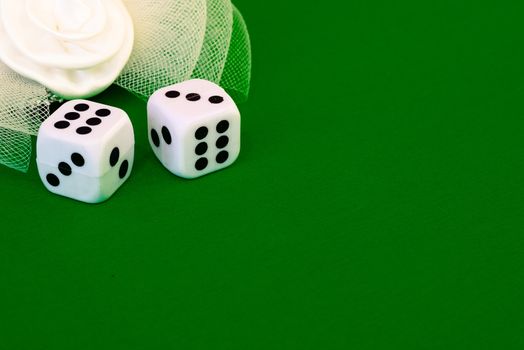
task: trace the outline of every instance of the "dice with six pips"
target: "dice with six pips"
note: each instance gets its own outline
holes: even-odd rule
[[[134,161],[134,134],[131,122],[126,113],[121,109],[85,100],[73,100],[64,104],[42,123],[38,133],[37,146],[37,163],[39,174],[46,188],[54,193],[88,203],[99,203],[109,198],[129,177]],[[167,169],[176,175],[186,178],[196,178],[227,167],[237,159],[240,151],[240,113],[232,98],[220,86],[205,80],[195,79],[160,89],[151,96],[147,105],[148,132],[150,144],[155,155]]]
[[[196,178],[227,167],[237,159],[240,151],[240,113],[232,98],[219,86],[206,80],[194,79],[160,89],[151,96],[147,104],[148,118],[149,140],[155,155],[167,169],[176,175],[186,178]]]
[[[99,203],[109,198],[129,177],[134,162],[134,134],[131,122],[126,113],[121,109],[85,100],[73,100],[64,104],[42,123],[38,133],[37,146],[37,163],[39,174],[46,188],[54,193],[88,203]]]

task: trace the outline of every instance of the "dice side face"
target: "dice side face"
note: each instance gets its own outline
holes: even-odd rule
[[[188,128],[183,140],[184,150],[181,160],[179,176],[187,178],[195,178],[226,168],[235,162],[240,152],[240,113],[229,112],[215,115],[211,118],[202,118],[196,121]]]
[[[180,142],[183,137],[183,127],[178,119],[173,117],[162,105],[149,102],[148,105],[148,136],[151,147],[155,155],[163,165],[165,167],[172,172],[176,171],[179,167],[179,161],[183,154],[182,143]]]
[[[124,159],[119,167],[116,167],[100,177],[94,177],[76,172],[72,172],[64,174],[61,169],[58,172],[56,167],[48,164],[38,164],[38,169],[40,177],[45,187],[52,193],[87,203],[94,204],[103,202],[112,196],[129,178],[134,161],[134,149],[131,149],[127,154],[123,155]]]
[[[110,197],[125,181],[129,176],[134,160],[134,132],[130,121],[126,113],[120,109],[114,107],[83,100],[68,101],[43,123],[38,133],[37,146],[37,163],[40,176],[47,189],[54,193],[89,203],[98,203]]]
[[[227,167],[237,159],[240,151],[240,114],[232,98],[221,88],[215,84],[204,80],[196,79],[161,89],[154,93],[148,101],[148,117],[149,141],[155,154],[166,168],[176,175],[185,178],[196,178]]]

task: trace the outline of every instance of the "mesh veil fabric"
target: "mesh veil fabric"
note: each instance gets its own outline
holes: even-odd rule
[[[0,163],[22,171],[27,171],[31,153],[31,136],[36,134],[41,123],[48,115],[50,95],[46,89],[41,85],[31,81],[19,75],[0,62]]]
[[[251,77],[251,62],[252,62],[250,41],[247,26],[239,10],[233,7],[233,22],[231,40],[227,57],[220,81],[220,85],[230,92],[237,101],[241,102],[246,101],[249,93]]]
[[[120,76],[114,83],[145,100],[159,88],[184,81],[191,78],[203,78],[220,84],[240,101],[246,100],[249,90],[251,66],[251,50],[247,28],[239,11],[232,5],[230,0],[123,0],[133,19],[135,30],[135,42],[132,56]],[[31,135],[36,135],[41,122],[49,116],[49,107],[54,96],[42,86],[18,75],[0,63],[0,163],[21,171],[27,171],[31,152]]]

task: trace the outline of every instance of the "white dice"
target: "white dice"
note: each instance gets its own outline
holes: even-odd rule
[[[160,89],[151,96],[148,102],[148,118],[149,140],[155,155],[167,169],[176,175],[186,178],[194,178],[228,167],[237,159],[240,151],[240,113],[232,98],[220,86],[205,80],[195,79]]]
[[[39,130],[37,142],[37,163],[39,174],[46,188],[54,193],[88,203],[99,203],[109,198],[129,177],[134,161],[134,132],[130,121],[126,113],[121,109],[85,100],[74,100],[64,104],[43,123]]]

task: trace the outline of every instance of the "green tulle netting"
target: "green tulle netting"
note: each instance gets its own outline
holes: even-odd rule
[[[232,95],[238,103],[246,100],[249,92],[251,75],[251,49],[247,27],[241,14],[232,4],[230,0],[123,0],[133,19],[135,27],[135,44],[133,54],[122,73],[115,83],[144,100],[159,88],[194,78],[202,78],[218,83]],[[0,63],[0,160],[0,164],[25,172],[28,170],[32,150],[31,136],[37,134],[40,125],[49,115],[50,104],[58,98],[42,86],[22,77]]]

